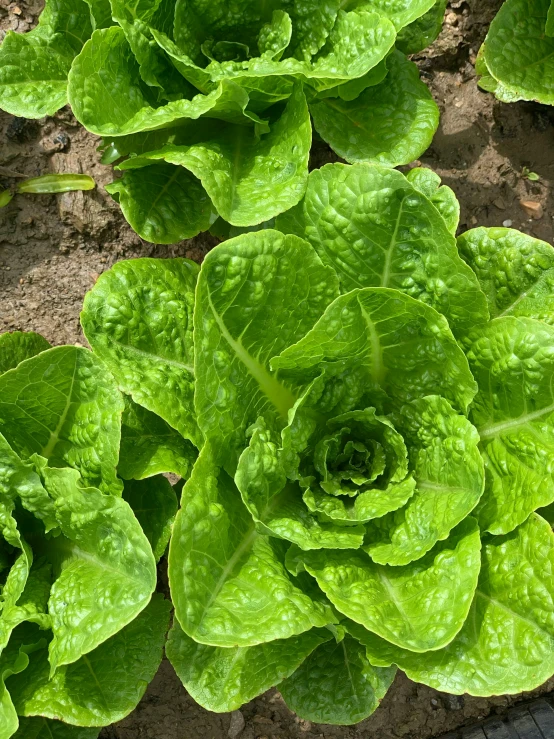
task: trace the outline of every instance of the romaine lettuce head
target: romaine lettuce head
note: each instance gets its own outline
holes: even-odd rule
[[[552,246],[509,229],[476,229],[455,240],[459,208],[453,192],[428,170],[412,170],[408,177],[382,166],[335,164],[311,173],[303,201],[268,228],[241,234],[212,249],[198,272],[185,260],[140,259],[119,263],[102,275],[85,300],[81,324],[97,358],[110,368],[122,389],[200,450],[184,489],[169,548],[169,578],[176,617],[166,651],[189,693],[210,711],[231,711],[276,684],[289,706],[303,718],[323,723],[352,724],[374,712],[399,667],[414,679],[446,692],[485,695],[532,690],[554,673],[553,583],[554,539],[549,523],[534,511],[553,503],[554,337]]]
[[[415,160],[429,145],[438,124],[438,108],[406,54],[425,48],[440,32],[445,0],[273,0],[269,3],[258,0],[143,0],[48,0],[38,26],[27,34],[8,33],[0,49],[0,107],[16,115],[35,117],[50,115],[69,101],[75,116],[88,130],[103,137],[103,163],[117,162],[123,176],[107,187],[133,228],[147,241],[172,244],[209,229],[218,216],[235,227],[252,227],[297,205],[306,189],[313,120],[316,131],[338,155],[350,162],[373,161],[392,167]]]
[[[122,719],[136,706],[160,664],[169,617],[169,602],[153,594],[156,584],[156,560],[165,550],[177,506],[175,494],[168,481],[158,473],[180,461],[181,474],[187,474],[183,439],[177,445],[156,421],[145,442],[147,418],[123,397],[108,369],[88,350],[77,346],[52,347],[37,334],[16,332],[0,335],[0,579],[0,737],[57,736],[63,739],[94,739],[100,727]],[[127,445],[131,437],[135,448],[132,461]]]

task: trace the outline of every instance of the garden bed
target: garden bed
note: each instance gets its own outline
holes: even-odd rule
[[[198,261],[217,241],[207,234],[174,246],[155,246],[142,241],[125,222],[119,210],[101,186],[111,180],[111,169],[98,164],[97,139],[82,129],[66,109],[53,118],[30,122],[0,113],[3,146],[0,151],[0,179],[11,185],[13,174],[32,176],[49,172],[82,172],[92,175],[100,185],[96,191],[55,196],[17,196],[0,214],[0,331],[16,329],[40,331],[53,344],[84,342],[79,325],[79,312],[85,292],[92,287],[99,274],[121,259],[143,256],[185,256]],[[554,109],[532,104],[505,105],[477,89],[472,63],[488,25],[502,0],[457,0],[449,5],[444,31],[433,47],[416,60],[442,112],[441,128],[421,163],[434,169],[456,193],[462,204],[461,232],[476,225],[510,225],[553,244],[553,205],[550,185],[554,175]],[[285,706],[275,690],[247,704],[239,713],[216,715],[203,710],[190,699],[166,661],[137,710],[123,722],[102,732],[104,739],[133,739],[138,736],[155,739],[222,739],[228,736],[244,739],[277,739],[326,737],[377,739],[400,737],[428,739],[501,710],[526,696],[485,699],[449,696],[415,684],[400,674],[379,709],[371,718],[352,728],[320,726],[297,719]],[[26,31],[34,24],[41,4],[33,1],[0,5],[0,28]],[[337,159],[322,143],[314,148],[313,166]],[[523,172],[536,172],[541,179],[531,182]],[[522,200],[537,203],[533,211],[522,206]],[[536,694],[554,689],[553,679]]]

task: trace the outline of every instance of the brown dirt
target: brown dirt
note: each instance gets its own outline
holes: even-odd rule
[[[92,175],[98,183],[96,191],[55,196],[18,196],[0,212],[0,331],[14,329],[39,331],[55,344],[83,342],[78,317],[85,292],[92,287],[99,274],[121,259],[143,256],[186,256],[199,261],[216,242],[207,234],[171,247],[148,244],[133,233],[102,186],[111,179],[110,168],[98,164],[97,139],[78,126],[67,109],[52,118],[29,122],[0,113],[0,188],[14,184],[14,173],[32,176],[49,172],[84,172]],[[553,208],[551,183],[554,176],[554,109],[531,103],[505,105],[477,89],[473,65],[475,55],[501,0],[453,0],[448,8],[444,31],[432,48],[416,59],[442,111],[441,128],[420,162],[435,169],[456,192],[462,204],[461,232],[478,224],[492,226],[511,220],[513,227],[553,243]],[[400,737],[427,739],[498,712],[527,696],[480,698],[448,696],[412,682],[400,673],[377,713],[353,728],[324,727],[297,719],[286,707],[275,689],[241,708],[245,724],[239,739],[394,739]],[[208,713],[191,700],[165,661],[138,709],[124,721],[103,731],[103,739],[222,739],[228,736],[231,716]],[[35,22],[42,0],[8,3],[0,0],[0,29],[28,30]],[[520,199],[540,202],[545,214],[539,219],[530,219],[520,205]],[[315,145],[314,165],[337,159],[325,146]],[[524,167],[539,174],[540,182],[531,182],[522,175]],[[553,679],[538,692],[554,690]]]

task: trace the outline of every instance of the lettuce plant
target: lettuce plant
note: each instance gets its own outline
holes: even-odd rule
[[[550,105],[554,105],[554,4],[549,0],[506,0],[491,25],[484,43],[479,53],[476,67],[478,74],[483,75],[478,83],[481,87],[494,93],[498,99],[504,102],[514,102],[520,100],[533,100]]]
[[[251,0],[201,2],[197,0],[48,0],[37,27],[25,35],[8,32],[0,50],[0,108],[27,117],[49,116],[69,101],[76,118],[90,131],[103,137],[104,163],[119,162],[123,175],[108,187],[132,227],[146,240],[169,244],[207,230],[218,216],[236,227],[248,227],[266,221],[298,203],[306,188],[313,119],[315,129],[334,151],[349,162],[370,161],[393,166],[410,162],[428,147],[438,124],[438,108],[406,55],[420,50],[434,40],[442,25],[446,0],[274,0],[270,3]]]
[[[550,245],[509,229],[476,229],[455,240],[459,209],[453,193],[430,170],[415,169],[407,176],[381,166],[335,164],[311,173],[304,201],[277,219],[275,228],[243,234],[212,249],[200,268],[184,259],[122,261],[102,275],[85,300],[81,323],[95,355],[110,368],[122,391],[200,451],[182,493],[169,550],[169,577],[175,616],[166,651],[190,695],[211,711],[232,711],[275,684],[291,709],[308,720],[349,725],[373,713],[400,668],[415,680],[447,692],[486,696],[534,689],[554,673],[554,538],[549,522],[535,511],[554,501],[552,453],[554,412],[554,251]]]
[[[159,472],[165,468],[162,445],[155,446],[166,425],[157,417],[151,427],[143,409],[124,399],[108,369],[88,349],[72,346],[52,347],[37,334],[12,333],[0,337],[0,737],[79,739],[95,739],[100,727],[119,720],[135,708],[160,664],[169,618],[169,602],[155,594],[156,563],[166,548],[178,501],[171,486]],[[188,449],[182,439],[172,446],[175,458]],[[165,427],[165,441],[171,440],[172,431]],[[180,473],[188,474],[183,462]]]

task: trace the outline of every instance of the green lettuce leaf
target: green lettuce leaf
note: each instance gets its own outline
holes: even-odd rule
[[[389,18],[398,30],[412,23],[431,9],[436,0],[348,0],[347,6],[354,4],[361,4],[365,7],[373,8]]]
[[[447,0],[435,0],[434,5],[423,15],[408,25],[402,28],[398,35],[396,45],[399,50],[408,55],[418,53],[434,42],[440,33],[442,29],[447,2]]]
[[[534,513],[524,524],[507,535],[488,538],[483,544],[482,567],[474,600],[464,628],[446,649],[419,654],[398,648],[367,631],[357,630],[354,635],[366,645],[368,659],[375,665],[397,664],[411,679],[448,693],[482,696],[514,694],[535,689],[554,673],[554,634],[552,623],[554,608],[553,564],[554,560],[554,536],[549,525]]]
[[[193,407],[194,379],[192,332],[192,316],[195,286],[199,268],[194,262],[184,259],[155,260],[145,258],[119,263],[102,275],[85,298],[81,321],[84,332],[96,355],[102,359],[115,377],[122,391],[131,395],[135,402],[158,415],[187,439],[200,447],[201,441]]]
[[[40,335],[32,332],[22,332],[16,331],[5,333],[0,335],[0,374],[16,367],[19,363],[36,355],[50,348],[49,342]]]
[[[259,533],[232,480],[223,469],[216,466],[211,443],[206,441],[192,473],[182,492],[181,507],[177,515],[169,550],[169,579],[176,617],[185,633],[197,642],[217,647],[248,647],[301,634],[315,627],[322,627],[335,620],[331,609],[324,603],[315,601],[298,587],[283,565],[287,543]]]
[[[439,110],[425,84],[420,81],[417,66],[396,50],[387,61],[389,71],[382,83],[366,88],[354,101],[328,98],[309,104],[315,129],[337,154],[350,163],[367,161],[393,167],[411,162],[424,152],[430,145],[439,123]]]
[[[407,180],[418,190],[430,200],[437,209],[443,218],[449,231],[455,236],[459,224],[460,214],[460,205],[453,190],[449,187],[445,185],[441,185],[441,180],[439,176],[429,168],[418,167],[411,170],[406,176]]]
[[[41,717],[30,717],[32,718],[19,717],[19,730],[14,734],[14,739],[97,739],[99,732],[99,728],[88,728],[71,726],[62,722]]]
[[[168,480],[162,474],[141,481],[131,480],[125,482],[123,495],[123,499],[130,505],[150,544],[156,561],[159,561],[165,552],[169,543],[172,528],[178,508],[176,494]]]
[[[292,676],[282,682],[279,689],[288,707],[302,718],[319,723],[345,725],[354,724],[366,718],[376,710],[395,677],[395,670],[389,667],[385,668],[373,667],[367,659],[364,648],[348,635],[340,642],[330,641],[320,646],[312,652]]]
[[[320,550],[295,553],[295,559],[316,579],[319,586],[337,609],[349,618],[394,644],[414,652],[426,652],[439,649],[450,643],[462,627],[468,615],[477,584],[480,567],[481,544],[477,522],[469,516],[452,533],[446,542],[440,542],[424,557],[410,564],[394,567],[375,564],[366,553],[360,551]]]
[[[0,376],[0,430],[15,452],[25,459],[36,453],[46,458],[51,466],[71,466],[78,470],[84,482],[106,492],[121,495],[122,486],[116,475],[120,438],[121,416],[123,409],[123,400],[112,377],[96,356],[84,348],[65,346],[47,350]]]
[[[554,472],[551,459],[554,448],[554,355],[552,351],[554,340],[554,326],[528,318],[515,318],[506,316],[495,320],[472,336],[473,342],[467,355],[479,388],[472,410],[472,419],[481,436],[481,452],[485,462],[486,481],[485,490],[477,511],[481,527],[494,534],[507,533],[523,522],[532,511],[554,501]]]
[[[250,647],[225,648],[208,646],[196,642],[185,634],[176,620],[170,632],[166,648],[167,656],[185,687],[194,700],[209,711],[222,712],[233,711],[290,676],[319,645],[332,639],[331,631],[324,629],[312,629],[296,636]]]

